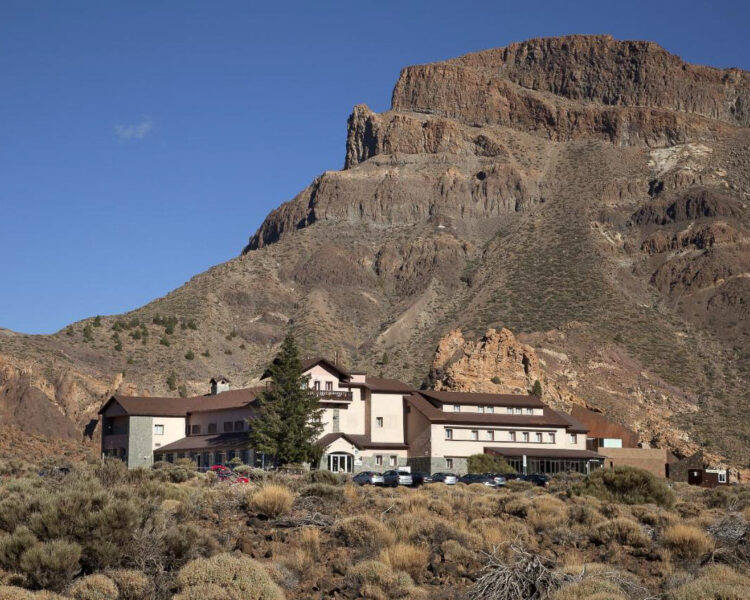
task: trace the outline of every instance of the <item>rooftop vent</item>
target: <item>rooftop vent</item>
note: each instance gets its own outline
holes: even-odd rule
[[[230,382],[228,378],[224,376],[213,377],[210,381],[210,391],[211,395],[216,395],[222,392],[226,391],[230,389]]]

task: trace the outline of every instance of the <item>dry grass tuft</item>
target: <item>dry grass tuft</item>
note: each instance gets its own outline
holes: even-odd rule
[[[111,600],[118,597],[118,589],[113,580],[106,576],[101,574],[93,574],[78,579],[71,584],[66,593],[75,600]]]
[[[251,496],[249,504],[251,509],[267,517],[274,518],[290,513],[294,500],[294,494],[287,486],[276,484],[265,484],[256,492]]]
[[[391,570],[387,564],[373,560],[367,560],[352,566],[348,571],[347,575],[351,585],[355,588],[362,597],[373,600],[389,600],[393,598],[402,598],[408,595],[414,588],[413,581],[407,573]]]
[[[375,550],[394,543],[396,536],[383,524],[372,517],[365,515],[360,515],[349,517],[336,522],[333,527],[332,533],[347,546],[352,547],[368,547]]]
[[[746,574],[740,573],[726,566],[714,564],[702,568],[695,579],[681,585],[667,594],[668,600],[743,600],[747,598],[750,587],[750,577]]]
[[[429,552],[426,548],[407,543],[399,542],[382,550],[379,557],[381,562],[387,565],[392,569],[406,572],[416,581],[421,580],[423,573],[427,566],[429,559]]]
[[[713,547],[713,543],[710,537],[704,531],[689,525],[680,524],[673,525],[664,530],[660,538],[662,545],[669,549],[675,557],[685,559],[696,559],[706,554],[711,551]]]
[[[641,528],[639,524],[629,519],[623,518],[616,518],[601,523],[595,527],[591,533],[592,540],[601,544],[608,544],[614,542],[635,547],[643,547],[647,546],[650,540]]]

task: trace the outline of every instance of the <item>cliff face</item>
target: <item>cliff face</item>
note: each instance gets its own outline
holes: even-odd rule
[[[750,447],[750,396],[746,386],[750,363],[750,243],[747,208],[750,186],[750,74],[687,64],[651,42],[620,42],[606,36],[575,36],[530,41],[403,70],[393,91],[392,110],[379,114],[357,105],[349,119],[344,170],[327,172],[268,216],[239,257],[199,275],[177,290],[128,315],[86,320],[52,336],[26,336],[0,331],[0,358],[27,375],[14,378],[0,370],[6,405],[18,405],[27,385],[42,394],[52,408],[80,430],[94,416],[100,400],[112,389],[165,394],[204,392],[208,378],[220,370],[241,386],[259,374],[288,327],[294,328],[306,354],[338,354],[347,364],[410,381],[463,389],[526,389],[539,378],[549,402],[562,407],[577,403],[600,409],[615,420],[636,427],[643,440],[686,453],[702,444],[712,457],[742,461]]]

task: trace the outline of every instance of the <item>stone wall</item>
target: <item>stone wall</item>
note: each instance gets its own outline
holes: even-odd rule
[[[145,416],[131,416],[129,419],[129,430],[127,464],[129,469],[140,467],[150,467],[153,463],[153,436],[153,417]]]

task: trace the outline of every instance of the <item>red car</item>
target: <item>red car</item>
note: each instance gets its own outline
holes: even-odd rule
[[[225,466],[221,465],[214,465],[209,468],[210,472],[216,473],[218,480],[223,482],[238,483],[248,483],[250,482],[249,478],[235,474],[232,470]]]

